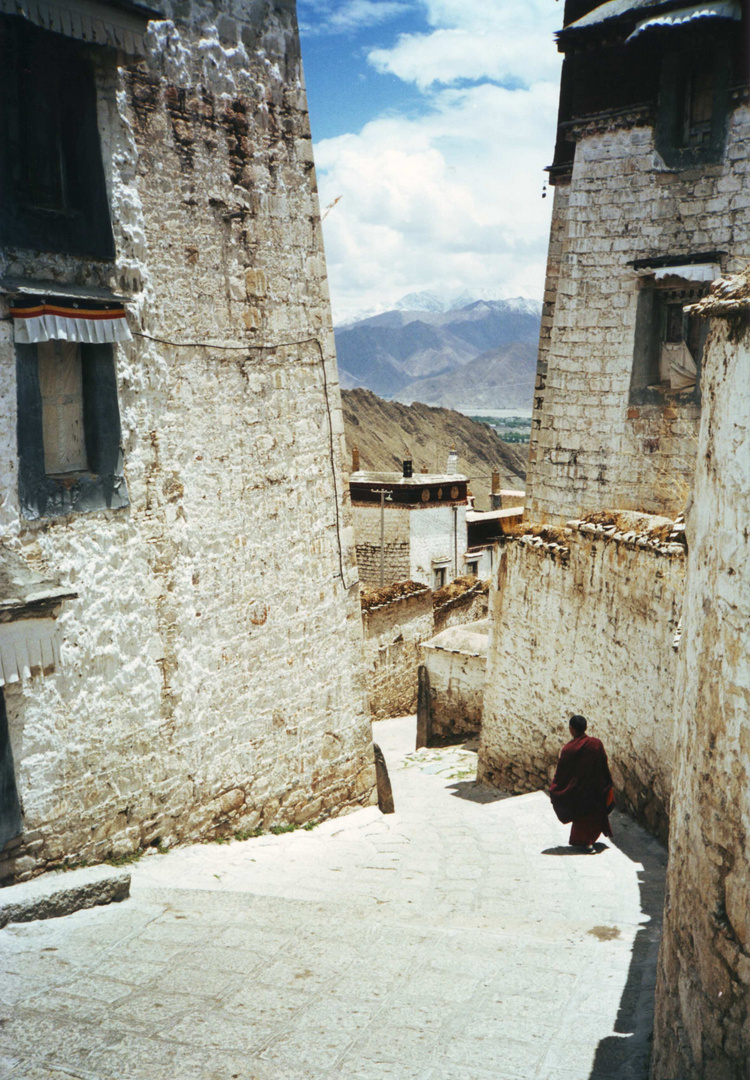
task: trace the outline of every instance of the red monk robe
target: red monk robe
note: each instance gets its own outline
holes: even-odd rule
[[[594,844],[601,834],[608,837],[612,835],[608,813],[613,804],[613,784],[604,747],[599,739],[582,734],[573,738],[562,749],[550,793],[552,805],[559,820],[564,823],[572,822],[569,844],[585,847]]]

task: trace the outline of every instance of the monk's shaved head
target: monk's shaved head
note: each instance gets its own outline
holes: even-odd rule
[[[575,715],[570,718],[569,725],[570,729],[577,735],[582,735],[586,732],[587,726],[587,719],[581,715]]]

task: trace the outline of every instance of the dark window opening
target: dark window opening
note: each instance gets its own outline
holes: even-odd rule
[[[0,242],[9,246],[109,258],[115,254],[96,115],[96,92],[89,46],[40,29],[17,17],[0,16],[0,94],[4,105],[0,113]]]
[[[634,348],[634,360],[631,378],[630,404],[658,404],[670,399],[700,402],[700,374],[703,349],[708,330],[707,321],[685,311],[685,307],[697,301],[707,291],[708,285],[687,285],[677,288],[645,287],[639,292]]]
[[[20,803],[18,794],[3,691],[0,688],[0,849],[22,832],[22,819]]]
[[[712,70],[699,69],[688,71],[683,92],[683,105],[682,146],[704,146],[710,142],[712,127],[714,91],[714,79]]]
[[[19,492],[23,514],[31,518],[56,516],[76,511],[87,511],[126,506],[128,501],[120,443],[121,434],[113,349],[113,345],[47,342],[36,345],[16,344],[17,365]]]
[[[718,163],[723,156],[728,110],[727,94],[729,57],[725,50],[709,47],[704,50],[669,55],[663,61],[656,138],[657,149],[667,165],[676,168],[685,168],[698,164]]]
[[[433,573],[434,577],[433,588],[436,591],[443,588],[446,583],[446,567],[435,567]]]

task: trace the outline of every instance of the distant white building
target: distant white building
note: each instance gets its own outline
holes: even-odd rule
[[[404,461],[402,473],[364,471],[357,468],[349,477],[357,558],[361,582],[375,586],[403,580],[414,580],[438,589],[465,572],[467,492],[467,478],[455,472],[456,455],[451,453],[445,474],[412,473],[412,461]],[[356,451],[354,464],[358,465]]]
[[[359,470],[358,454],[355,447],[350,487],[358,567],[362,584],[374,586],[407,580],[423,583],[436,590],[458,577],[471,575],[486,579],[492,574],[492,546],[509,518],[518,519],[523,513],[523,506],[483,514],[473,511],[467,478],[457,472],[458,456],[452,449],[444,474],[413,473],[411,460],[404,461],[402,473]]]

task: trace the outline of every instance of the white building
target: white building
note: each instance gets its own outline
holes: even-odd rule
[[[0,546],[56,587],[44,602],[60,613],[26,664],[22,604],[0,628],[5,708],[0,708],[0,846],[0,877],[21,879],[67,861],[94,861],[158,844],[321,817],[370,801],[375,783],[371,733],[364,689],[358,586],[343,473],[343,431],[314,168],[294,5],[284,0],[153,1],[148,9],[130,0],[0,3],[0,436]],[[18,591],[0,581],[0,612]]]
[[[467,548],[466,516],[468,505],[466,477],[454,472],[442,474],[412,473],[411,461],[405,461],[402,474],[357,470],[349,476],[359,574],[363,583],[375,586],[403,580],[411,580],[438,589],[465,573]]]

